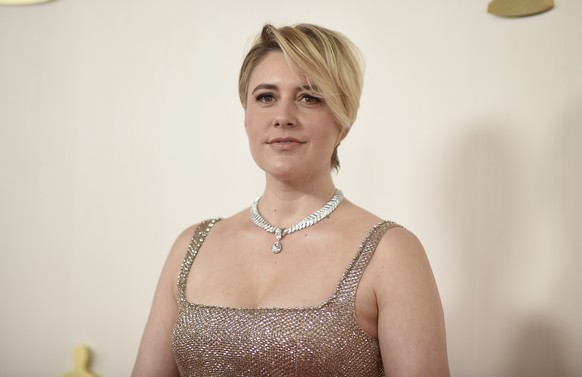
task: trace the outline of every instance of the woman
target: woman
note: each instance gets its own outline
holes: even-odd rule
[[[303,24],[280,29],[266,24],[245,59],[240,72],[239,93],[245,112],[245,126],[253,159],[266,175],[265,191],[249,208],[223,220],[210,220],[190,227],[181,234],[171,250],[160,279],[133,373],[140,376],[449,376],[443,315],[437,288],[424,249],[412,233],[394,223],[386,221],[348,201],[334,185],[330,171],[339,167],[337,148],[356,118],[362,86],[362,69],[356,48],[342,34],[314,25]]]

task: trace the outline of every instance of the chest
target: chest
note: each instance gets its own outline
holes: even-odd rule
[[[233,235],[229,237],[208,237],[199,251],[191,268],[187,283],[186,296],[190,302],[233,307],[301,307],[316,306],[326,301],[332,295],[346,270],[358,251],[358,243],[345,238],[327,236],[321,232],[313,233],[307,231],[290,235],[282,240],[283,250],[275,255],[271,250],[271,245],[276,241],[273,235],[258,229],[249,234]]]

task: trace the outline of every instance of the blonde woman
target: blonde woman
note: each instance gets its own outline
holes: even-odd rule
[[[258,200],[249,200],[250,207],[228,218],[207,220],[188,228],[175,242],[162,272],[132,376],[407,376],[440,377],[449,375],[442,307],[431,269],[422,245],[411,232],[393,222],[386,221],[351,202],[335,187],[331,172],[339,167],[337,148],[350,129],[356,117],[362,88],[362,70],[358,50],[343,34],[316,25],[302,24],[279,28],[266,24],[243,62],[239,82],[240,99],[245,111],[244,124],[253,158],[265,175],[265,187]]]

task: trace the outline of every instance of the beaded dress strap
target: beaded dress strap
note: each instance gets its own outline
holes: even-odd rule
[[[354,304],[356,291],[362,276],[380,241],[386,232],[390,229],[403,226],[391,221],[383,221],[374,226],[369,232],[360,246],[357,253],[352,260],[348,268],[342,277],[338,285],[335,296],[331,301],[344,302]]]
[[[186,302],[186,298],[185,295],[187,278],[194,260],[206,237],[212,228],[222,218],[214,218],[202,222],[197,226],[187,250],[186,255],[182,263],[177,283],[179,294],[179,302]]]

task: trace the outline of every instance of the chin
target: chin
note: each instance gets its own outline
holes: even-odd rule
[[[265,169],[266,174],[270,175],[280,180],[289,180],[295,178],[296,178],[301,175],[301,171],[298,169],[293,169],[295,168],[284,166],[286,167],[281,167],[273,168],[266,170]]]
[[[328,162],[319,167],[318,167],[314,160],[307,160],[289,156],[279,156],[279,158],[263,159],[255,159],[255,162],[261,170],[263,170],[266,174],[279,180],[286,181],[296,179],[303,177],[312,177],[327,174],[331,174],[331,170]]]

